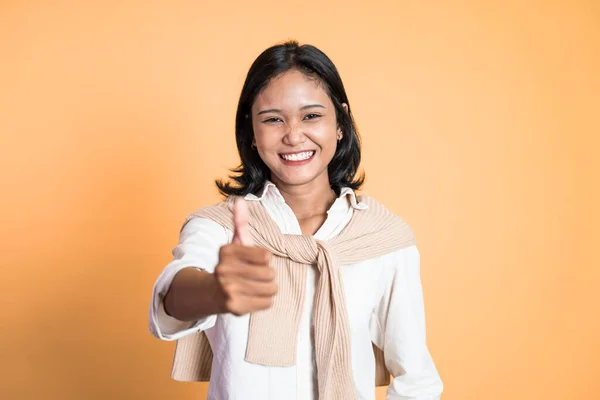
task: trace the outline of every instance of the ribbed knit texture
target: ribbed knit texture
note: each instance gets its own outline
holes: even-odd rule
[[[248,201],[249,214],[249,229],[254,245],[269,250],[273,255],[271,265],[276,271],[279,290],[270,309],[250,314],[248,342],[245,361],[268,366],[290,366],[295,365],[298,330],[304,303],[307,269],[309,265],[316,265],[320,273],[315,293],[313,319],[315,351],[318,380],[319,400],[350,400],[356,398],[352,374],[350,336],[350,331],[340,266],[375,258],[415,244],[414,236],[408,224],[371,198],[360,195],[359,200],[369,206],[363,210],[355,209],[352,218],[340,234],[328,241],[317,240],[311,235],[294,235],[282,234],[277,225],[259,202]],[[212,353],[208,340],[203,332],[181,338],[177,343],[172,373],[174,379],[184,381],[206,381],[210,379]],[[226,201],[213,206],[203,208],[189,215],[184,224],[194,217],[208,218],[233,231],[233,203],[235,199],[232,195]],[[376,366],[376,386],[386,385],[390,383],[389,373],[385,367],[383,352],[373,344]]]

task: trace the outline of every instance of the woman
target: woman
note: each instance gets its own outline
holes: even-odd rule
[[[150,331],[161,340],[178,340],[172,377],[179,380],[210,380],[208,399],[333,399],[375,399],[375,386],[390,382],[387,399],[438,399],[443,387],[426,345],[423,302],[419,273],[419,253],[408,225],[367,196],[357,197],[354,191],[360,188],[364,178],[356,176],[360,160],[360,142],[343,84],[335,66],[326,55],[313,46],[289,42],[266,49],[252,64],[241,93],[236,116],[236,138],[241,164],[231,182],[216,181],[226,200],[216,206],[204,207],[186,218],[172,262],[167,265],[155,283],[149,321]]]

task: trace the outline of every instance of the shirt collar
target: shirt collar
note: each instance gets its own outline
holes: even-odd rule
[[[285,203],[285,201],[275,184],[267,180],[258,196],[253,194],[249,194],[245,196],[245,199],[251,201],[275,201],[279,203]],[[348,205],[355,209],[362,210],[369,208],[365,203],[359,202],[354,191],[348,187],[343,187],[341,190],[340,195],[336,200],[329,211],[344,205]],[[346,198],[347,202],[342,201]]]

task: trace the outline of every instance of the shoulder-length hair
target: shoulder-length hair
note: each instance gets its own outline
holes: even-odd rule
[[[263,188],[265,181],[271,179],[271,172],[252,145],[254,135],[252,126],[251,109],[256,97],[268,84],[272,79],[287,71],[295,69],[319,81],[323,86],[332,101],[335,109],[337,123],[343,134],[342,138],[338,143],[335,154],[328,166],[329,184],[339,196],[342,187],[348,187],[354,190],[360,189],[364,181],[364,174],[356,177],[361,158],[361,149],[360,138],[351,111],[350,105],[340,76],[335,66],[328,56],[312,45],[300,45],[294,40],[268,48],[259,55],[250,68],[243,86],[237,108],[235,130],[237,147],[241,161],[239,166],[231,170],[234,174],[230,176],[230,181],[215,180],[220,193],[226,197],[232,195],[243,196],[250,193],[257,194]],[[342,105],[347,104],[347,111]]]

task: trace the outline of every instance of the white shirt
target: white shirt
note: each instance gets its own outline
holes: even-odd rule
[[[384,350],[387,368],[394,377],[387,391],[387,400],[439,400],[443,386],[426,345],[425,318],[420,273],[420,257],[416,245],[377,258],[341,267],[351,335],[351,361],[356,392],[359,400],[375,400],[373,342]],[[317,400],[316,368],[311,325],[313,302],[318,273],[315,267],[308,269],[305,303],[298,336],[296,365],[291,367],[273,367],[249,363],[244,360],[248,334],[249,315],[237,317],[228,313],[210,316],[193,324],[176,320],[165,313],[162,301],[176,273],[185,267],[198,267],[212,273],[217,265],[219,248],[231,242],[232,232],[213,221],[203,218],[194,218],[187,223],[181,233],[179,243],[173,250],[174,260],[165,267],[155,283],[149,316],[149,328],[153,335],[162,340],[173,341],[197,331],[205,331],[213,350],[213,363],[207,400]],[[261,196],[247,195],[246,200],[260,202],[284,234],[301,234],[301,229],[295,215],[273,183],[267,182]],[[351,218],[354,209],[367,208],[366,204],[358,202],[353,191],[345,187],[328,212],[326,221],[314,235],[317,240],[327,240],[338,235]]]

